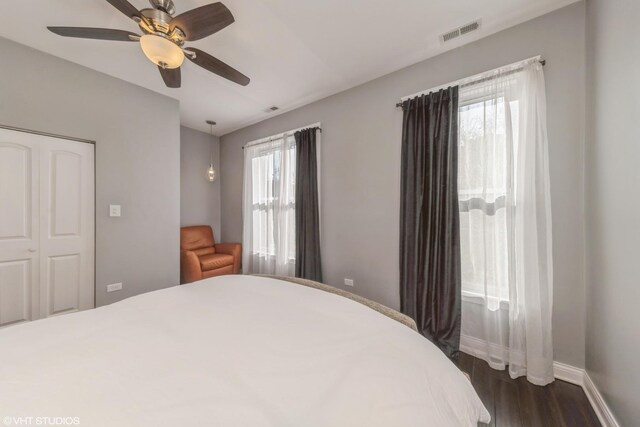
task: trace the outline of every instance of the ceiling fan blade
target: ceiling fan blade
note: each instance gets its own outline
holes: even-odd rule
[[[245,86],[249,84],[250,79],[235,69],[216,58],[196,48],[186,48],[185,50],[196,53],[192,59],[191,55],[185,55],[189,60],[211,72],[238,84]]]
[[[132,19],[136,17],[142,18],[140,12],[132,5],[126,0],[105,0],[121,12],[127,16]]]
[[[140,36],[134,33],[122,30],[98,28],[76,27],[46,27],[52,32],[61,36],[101,40],[124,41],[136,41]]]
[[[181,68],[170,69],[166,69],[159,66],[158,67],[161,75],[167,87],[172,88],[181,88]]]
[[[170,22],[170,26],[171,30],[178,28],[185,34],[186,40],[191,41],[198,40],[213,34],[219,31],[234,22],[234,18],[229,9],[220,2],[218,2],[190,10],[175,17]]]

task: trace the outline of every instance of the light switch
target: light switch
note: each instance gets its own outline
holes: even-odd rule
[[[120,217],[121,215],[121,206],[119,205],[109,205],[109,216],[112,217]]]

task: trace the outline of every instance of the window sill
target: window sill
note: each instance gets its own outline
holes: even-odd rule
[[[252,252],[251,251],[250,256],[254,258],[259,258],[264,259],[275,260],[276,256],[275,254],[259,252]],[[295,264],[295,258],[288,258],[287,263],[291,264]]]
[[[481,305],[485,305],[485,296],[481,294],[473,292],[462,290],[462,301],[465,302]],[[500,310],[509,310],[509,301],[504,299],[500,301]]]

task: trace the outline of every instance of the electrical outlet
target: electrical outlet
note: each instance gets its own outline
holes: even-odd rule
[[[121,215],[121,206],[119,205],[109,205],[109,216],[112,217],[120,217]]]
[[[345,286],[354,287],[354,281],[351,279],[345,278],[344,280],[344,284]]]
[[[122,283],[114,283],[116,284],[111,284],[106,286],[107,293],[108,292],[112,292],[120,290],[122,290]]]

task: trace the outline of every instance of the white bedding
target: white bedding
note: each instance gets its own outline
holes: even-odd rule
[[[433,344],[406,326],[360,304],[340,296],[278,280],[247,276],[225,276],[145,294],[97,309],[28,323],[0,330],[0,417],[78,417],[81,426],[248,426],[252,427],[373,426],[476,426],[477,421],[489,422],[489,416],[468,380]]]

